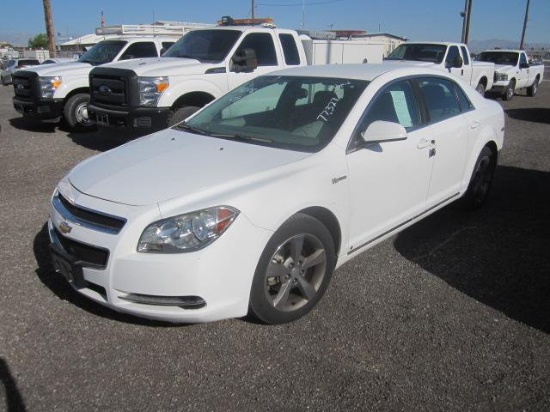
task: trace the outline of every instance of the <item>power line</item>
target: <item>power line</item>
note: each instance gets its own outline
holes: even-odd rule
[[[291,7],[300,6],[300,7],[304,6],[320,5],[334,3],[341,2],[345,0],[328,0],[326,1],[311,2],[289,3],[285,4],[267,3],[257,3],[257,5],[265,6],[278,7]]]

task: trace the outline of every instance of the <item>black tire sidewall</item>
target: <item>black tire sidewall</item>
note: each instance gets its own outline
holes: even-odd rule
[[[64,107],[64,117],[67,124],[70,128],[80,131],[92,130],[96,126],[92,123],[87,126],[82,124],[77,121],[75,113],[77,107],[81,104],[90,100],[89,95],[81,93],[70,97]]]
[[[496,165],[496,160],[493,153],[489,147],[485,146],[481,151],[476,161],[469,184],[468,188],[464,195],[462,199],[462,203],[463,207],[467,210],[474,210],[480,208],[486,201],[488,197],[492,183],[493,178]],[[491,171],[491,178],[489,185],[486,192],[481,200],[476,198],[474,191],[475,191],[475,187],[474,187],[476,176],[479,166],[482,161],[485,157],[489,157],[491,164],[490,163]]]
[[[168,120],[168,127],[171,127],[183,121],[200,109],[200,107],[194,106],[185,106],[177,109],[172,113]]]
[[[336,261],[336,257],[334,243],[329,231],[318,219],[304,214],[297,214],[286,221],[273,235],[266,245],[259,260],[254,276],[250,294],[249,313],[261,321],[268,324],[279,324],[293,321],[309,313],[316,305],[322,297],[328,287]],[[272,257],[278,247],[290,238],[300,234],[311,234],[318,238],[322,243],[325,249],[326,261],[326,272],[315,297],[302,307],[293,311],[281,311],[273,307],[265,295],[265,273]]]

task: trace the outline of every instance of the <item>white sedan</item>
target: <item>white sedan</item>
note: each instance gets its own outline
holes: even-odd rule
[[[176,322],[200,322],[252,315],[266,323],[285,323],[307,314],[323,296],[334,270],[370,247],[459,198],[466,207],[475,208],[486,202],[504,135],[504,115],[499,103],[484,99],[469,86],[446,73],[418,68],[381,65],[333,65],[295,68],[256,78],[227,94],[177,126],[136,140],[80,163],[61,180],[51,199],[49,229],[54,266],[81,294],[115,310],[148,318]]]

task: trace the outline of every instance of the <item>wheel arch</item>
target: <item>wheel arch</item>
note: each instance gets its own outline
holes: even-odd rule
[[[78,88],[69,92],[63,99],[63,105],[65,105],[68,100],[72,97],[77,94],[85,94],[89,95],[91,93],[90,92],[89,88]]]
[[[332,238],[336,255],[337,257],[340,253],[342,236],[340,224],[338,220],[334,214],[329,210],[323,207],[309,207],[296,212],[310,216],[318,220],[326,227],[330,234]]]
[[[191,106],[202,107],[211,102],[215,97],[206,92],[198,91],[196,92],[192,92],[185,94],[181,96],[175,101],[171,107],[172,111],[174,111],[180,108],[187,106]]]

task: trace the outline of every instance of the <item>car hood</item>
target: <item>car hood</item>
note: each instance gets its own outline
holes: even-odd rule
[[[73,62],[68,62],[66,63],[62,63],[43,65],[25,69],[25,70],[37,72],[39,76],[67,76],[76,75],[81,72],[90,71],[92,67],[89,63]]]
[[[192,134],[174,129],[169,129],[147,136],[86,160],[74,168],[68,176],[69,181],[77,190],[90,196],[118,203],[136,206],[149,205],[215,188],[233,187],[246,184],[252,176],[257,177],[263,172],[306,158],[312,154],[267,147]]]
[[[147,58],[124,61],[109,64],[107,67],[125,69],[134,71],[139,76],[167,76],[181,74],[182,70],[184,70],[186,74],[193,74],[197,73],[204,74],[205,71],[213,65],[208,63],[200,63],[198,60],[185,58],[165,57],[160,57],[158,58]]]
[[[414,67],[433,67],[437,66],[437,64],[432,62],[425,62],[406,60],[384,60],[382,64],[393,67],[399,67],[402,65]]]

